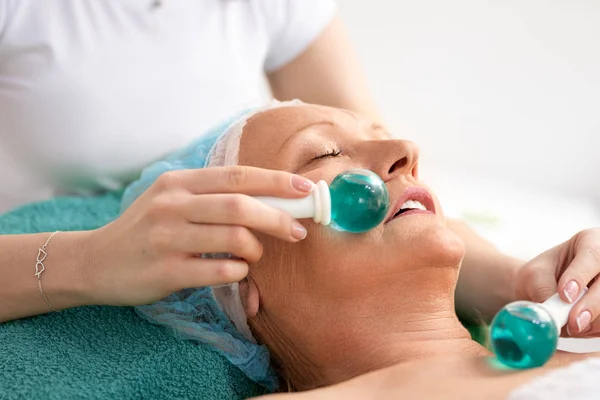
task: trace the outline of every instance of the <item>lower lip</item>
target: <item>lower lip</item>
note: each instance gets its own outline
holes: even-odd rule
[[[422,210],[418,209],[414,209],[414,210],[407,211],[393,218],[392,221],[399,218],[410,215],[434,215],[436,214],[430,211]]]

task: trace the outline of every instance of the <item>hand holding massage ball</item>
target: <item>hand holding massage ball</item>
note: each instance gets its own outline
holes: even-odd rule
[[[386,217],[389,207],[390,200],[386,185],[379,176],[370,171],[362,169],[351,169],[340,174],[334,179],[328,188],[326,181],[319,181],[309,196],[301,199],[286,199],[271,197],[255,197],[260,201],[271,206],[290,213],[292,217],[300,219],[305,218],[312,218],[315,222],[330,226],[336,230],[356,233],[360,233],[368,231],[379,225]]]
[[[509,367],[517,369],[527,369],[543,366],[556,352],[558,340],[562,327],[566,325],[570,311],[580,298],[572,303],[564,302],[556,293],[543,303],[536,303],[528,301],[519,301],[508,304],[499,311],[494,318],[490,327],[490,339],[493,352],[501,363]]]

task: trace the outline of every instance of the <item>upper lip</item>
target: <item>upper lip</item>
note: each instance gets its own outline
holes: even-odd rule
[[[393,208],[390,211],[388,216],[385,221],[385,223],[390,222],[394,217],[401,209],[401,206],[407,201],[412,200],[420,202],[427,210],[435,214],[435,204],[432,195],[424,188],[414,186],[416,187],[409,187],[405,189]]]

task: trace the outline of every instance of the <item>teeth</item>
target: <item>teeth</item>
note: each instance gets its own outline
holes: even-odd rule
[[[400,209],[419,209],[425,211],[427,211],[426,207],[422,205],[419,201],[413,200],[408,200],[401,205]]]

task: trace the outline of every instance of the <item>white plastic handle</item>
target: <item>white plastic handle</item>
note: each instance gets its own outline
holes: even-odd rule
[[[584,288],[578,299],[577,299],[572,303],[568,303],[562,300],[557,293],[552,296],[540,305],[542,307],[550,314],[554,321],[560,334],[561,329],[567,324],[570,312],[574,306],[583,296],[587,292],[587,288]]]
[[[328,186],[325,181],[319,181],[314,187],[312,191],[307,197],[298,199],[287,199],[274,197],[260,196],[254,197],[263,203],[286,212],[290,214],[293,218],[300,219],[311,218],[317,223],[324,225],[329,225],[331,221],[331,198]]]

